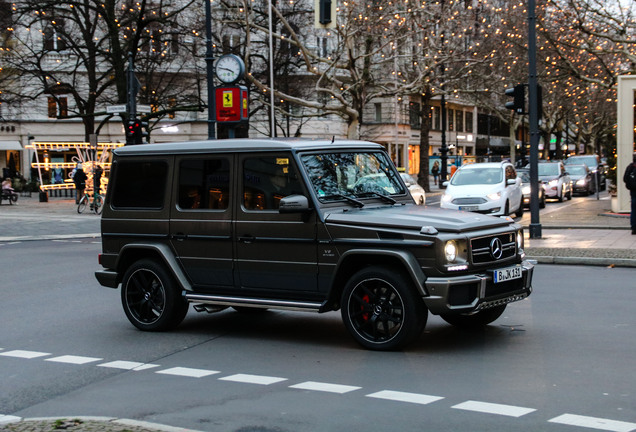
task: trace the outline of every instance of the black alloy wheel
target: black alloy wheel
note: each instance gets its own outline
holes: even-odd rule
[[[421,333],[426,323],[428,311],[421,297],[416,293],[412,283],[403,273],[396,269],[384,267],[370,267],[359,271],[347,282],[342,297],[342,305],[341,312],[344,324],[357,342],[365,348],[373,350],[398,350],[413,342]]]
[[[121,297],[123,307],[127,317],[132,324],[141,330],[148,331],[163,331],[173,329],[184,319],[188,309],[188,302],[180,295],[173,277],[161,266],[156,261],[149,259],[143,259],[132,265],[125,274],[122,286]]]

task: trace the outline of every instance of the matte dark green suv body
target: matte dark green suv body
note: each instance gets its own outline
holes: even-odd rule
[[[355,339],[366,348],[381,350],[400,349],[417,338],[426,324],[428,312],[441,315],[447,322],[462,326],[484,326],[501,316],[507,304],[529,296],[534,265],[524,260],[523,232],[511,219],[417,206],[382,146],[362,141],[236,139],[228,140],[128,146],[115,151],[105,206],[101,222],[103,251],[96,277],[102,286],[121,289],[121,299],[126,316],[139,330],[158,331],[174,328],[184,319],[190,302],[196,311],[218,311],[230,305],[238,310],[269,308],[325,312],[340,309],[345,325]]]

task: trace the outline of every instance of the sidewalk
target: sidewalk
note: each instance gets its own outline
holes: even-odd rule
[[[522,218],[517,221],[523,225],[526,237],[525,248],[528,257],[542,263],[618,266],[636,267],[636,236],[631,235],[628,215],[612,214],[609,194],[602,192],[598,201],[595,195],[558,204],[550,202],[540,211],[541,239],[529,239],[530,211],[526,210]],[[0,242],[78,238],[100,238],[100,217],[87,211],[79,215],[73,199],[63,198],[51,198],[45,203],[40,202],[35,194],[31,197],[20,197],[16,206],[3,203],[0,207]],[[430,197],[441,193],[437,188],[426,196]]]

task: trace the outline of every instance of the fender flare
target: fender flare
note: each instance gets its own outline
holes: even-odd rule
[[[184,291],[192,291],[192,287],[189,281],[175,257],[171,249],[168,245],[159,243],[145,243],[141,244],[135,243],[131,243],[124,246],[119,253],[116,265],[118,273],[122,274],[122,279],[125,271],[125,267],[123,263],[129,255],[141,250],[153,252],[153,255],[158,255],[163,261],[171,274],[174,276],[175,280]],[[124,271],[119,272],[120,269]]]

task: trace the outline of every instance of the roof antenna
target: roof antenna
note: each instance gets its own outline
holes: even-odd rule
[[[332,136],[331,144],[333,144],[335,140],[335,135]]]

